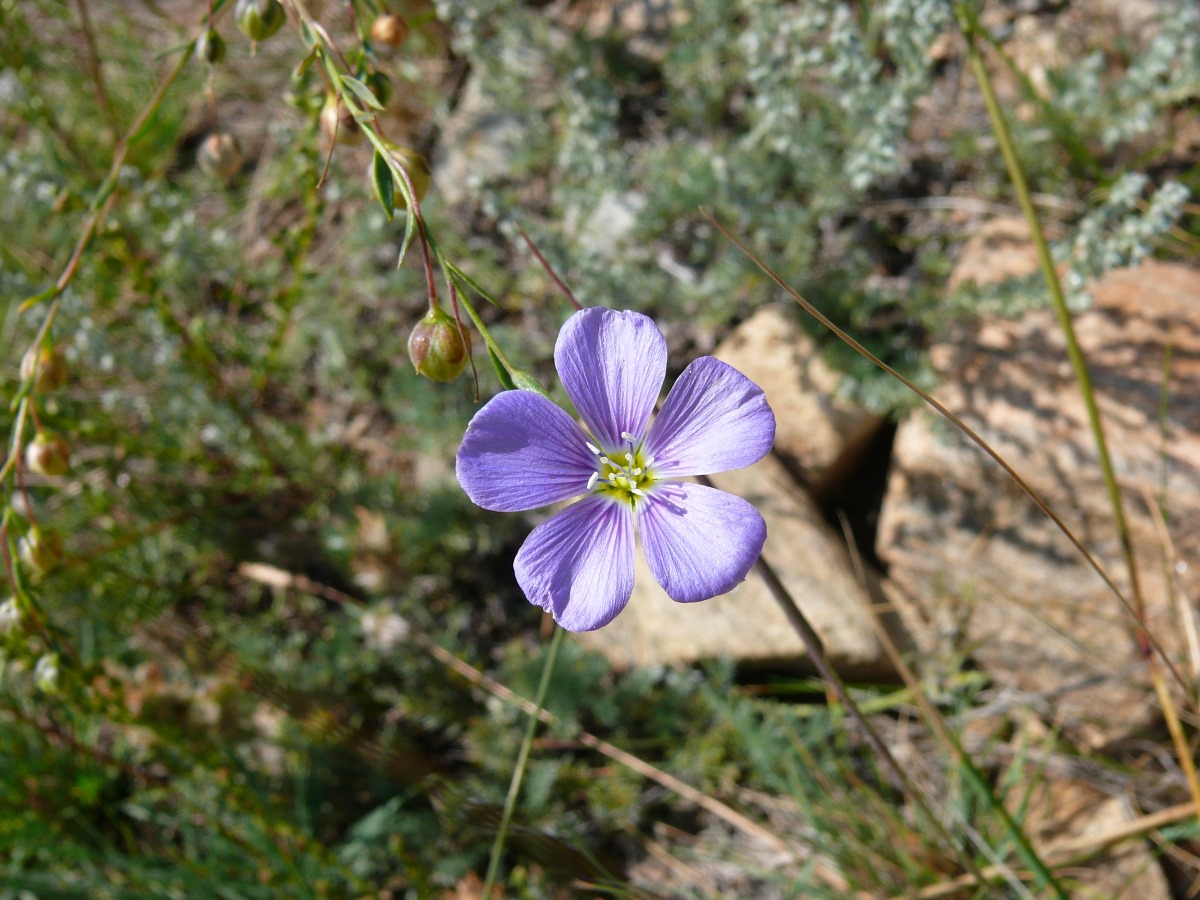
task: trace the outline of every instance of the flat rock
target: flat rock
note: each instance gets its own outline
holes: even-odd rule
[[[916,603],[917,619],[938,633],[957,630],[960,644],[998,684],[1032,692],[1051,691],[1052,716],[1089,746],[1126,734],[1158,716],[1131,635],[1130,616],[1070,544],[999,468],[933,411],[921,409],[900,425],[888,491],[881,514],[879,550],[896,585]],[[1076,329],[1091,370],[1133,537],[1151,630],[1185,670],[1186,634],[1194,613],[1173,603],[1164,572],[1171,570],[1176,598],[1200,596],[1195,560],[1200,549],[1200,317],[1200,273],[1180,265],[1148,261],[1136,269],[1115,270],[1091,287],[1094,307],[1076,317]],[[931,352],[942,383],[935,395],[982,435],[1051,505],[1129,597],[1130,585],[1080,394],[1074,382],[1054,315],[1049,309],[1029,311],[1016,320],[987,317],[943,337]],[[1163,533],[1150,510],[1165,481],[1169,566],[1164,566]],[[1167,346],[1172,348],[1163,436],[1158,428]]]
[[[774,451],[802,476],[816,494],[821,491],[824,482],[842,460],[863,448],[883,425],[883,419],[837,397],[840,376],[824,363],[814,341],[803,332],[793,311],[781,305],[770,305],[761,308],[716,349],[713,355],[733,366],[762,387],[776,417],[777,429]]]
[[[845,550],[806,495],[779,461],[769,456],[749,468],[713,476],[715,486],[747,498],[762,513],[769,529],[764,555],[822,639],[829,658],[844,676],[868,679],[889,671],[868,615],[869,595],[855,578]],[[803,646],[761,578],[754,572],[730,593],[704,602],[690,604],[674,603],[656,583],[639,550],[635,589],[628,607],[609,627],[580,636],[586,645],[600,651],[618,668],[664,664],[689,664],[705,658],[727,656],[742,664],[793,665],[806,657]]]

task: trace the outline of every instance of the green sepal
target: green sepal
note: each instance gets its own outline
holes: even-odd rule
[[[488,353],[502,387],[506,390],[518,389],[508,371],[499,359],[493,349],[489,345]]]

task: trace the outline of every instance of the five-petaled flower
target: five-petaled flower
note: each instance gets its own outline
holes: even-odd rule
[[[513,562],[517,580],[529,600],[550,612],[559,624],[570,631],[588,631],[607,625],[628,603],[634,584],[635,532],[639,532],[648,567],[671,598],[682,603],[704,600],[729,591],[744,579],[765,545],[766,525],[757,511],[744,499],[710,487],[678,480],[748,466],[767,454],[774,440],[775,420],[761,389],[734,368],[710,356],[697,359],[685,369],[650,422],[666,373],[666,341],[653,321],[640,313],[595,307],[576,312],[561,329],[555,349],[556,370],[587,431],[567,413],[538,393],[515,390],[501,392],[480,409],[469,424],[457,456],[457,480],[478,506],[495,511],[522,511],[584,496],[533,529]]]

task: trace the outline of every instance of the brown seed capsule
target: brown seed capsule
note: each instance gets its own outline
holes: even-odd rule
[[[327,139],[348,145],[355,145],[361,142],[363,138],[361,127],[346,107],[337,100],[336,96],[329,94],[322,108],[319,119],[321,130]]]
[[[228,181],[241,170],[244,160],[244,156],[236,137],[231,134],[223,132],[216,132],[209,135],[202,143],[197,152],[197,165],[209,176],[224,182]]]
[[[63,541],[57,531],[33,526],[19,542],[18,551],[19,558],[36,573],[43,574],[52,570],[60,564],[64,554]]]
[[[405,19],[398,15],[389,13],[377,17],[373,22],[371,28],[371,38],[372,42],[387,48],[395,48],[401,45],[407,38],[409,34],[409,27]]]
[[[20,368],[20,374],[22,381],[34,379],[34,390],[39,393],[52,392],[60,389],[66,384],[69,372],[66,360],[61,350],[54,346],[44,344],[39,347],[30,349],[23,357]]]
[[[467,366],[471,351],[471,341],[469,333],[440,308],[431,311],[414,327],[408,342],[408,353],[417,373],[434,381],[448,383],[458,378]]]
[[[25,456],[26,467],[35,474],[46,476],[62,476],[70,470],[70,446],[59,434],[46,431],[39,431],[34,440],[27,445]]]

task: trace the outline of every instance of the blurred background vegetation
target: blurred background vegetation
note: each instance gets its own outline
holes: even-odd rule
[[[0,499],[6,536],[0,636],[0,897],[475,896],[526,717],[453,657],[524,697],[533,695],[544,657],[541,616],[516,590],[510,563],[528,523],[474,509],[453,482],[452,454],[478,399],[471,373],[446,386],[415,375],[405,345],[427,302],[417,250],[396,270],[406,214],[389,221],[372,195],[369,146],[331,145],[318,120],[328,92],[289,7],[282,31],[254,44],[238,29],[233,4],[151,0],[0,0],[0,416],[9,454],[40,429],[67,442],[70,471],[6,469]],[[512,359],[550,383],[553,337],[570,311],[516,233],[523,227],[584,303],[636,308],[659,317],[676,372],[774,293],[698,212],[710,209],[825,311],[893,365],[928,385],[927,337],[978,308],[1016,313],[1041,297],[1034,279],[947,291],[946,274],[972,227],[1011,197],[980,103],[950,103],[967,86],[951,4],[934,0],[870,2],[566,2],[330,0],[309,5],[364,83],[391,85],[383,129],[432,159],[435,178],[422,209],[443,253],[503,302],[481,312]],[[617,672],[568,641],[546,704],[556,718],[535,752],[509,844],[507,896],[655,895],[627,878],[634,863],[699,831],[715,896],[840,896],[811,866],[765,856],[651,779],[581,743],[581,728],[742,809],[778,833],[799,834],[856,889],[881,897],[960,873],[955,853],[1004,844],[1000,828],[982,817],[979,841],[948,849],[911,815],[816,684],[747,685],[728,667]],[[1034,84],[1014,64],[1017,142],[1083,306],[1088,278],[1149,253],[1192,253],[1200,172],[1178,131],[1200,90],[1200,23],[1195,2],[1166,0],[1150,26],[1123,29],[1115,15],[1068,37],[1072,58]],[[910,403],[901,389],[816,331],[849,396],[886,413]],[[71,273],[49,332],[67,382],[21,407],[31,382],[20,373],[64,270]],[[993,3],[995,53],[1011,60],[1008,8],[1032,8],[1051,29],[1064,3]],[[963,672],[941,694],[947,710],[970,707],[981,683]],[[211,17],[226,52],[215,65],[196,46]],[[886,719],[894,686],[862,686]],[[97,210],[104,214],[75,267],[71,253]],[[480,352],[478,394],[499,389]],[[383,14],[399,16],[399,35],[372,31]]]

